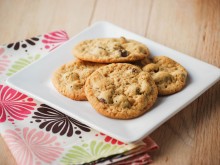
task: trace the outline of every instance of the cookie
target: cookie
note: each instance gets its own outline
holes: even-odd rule
[[[82,61],[80,60],[75,60],[63,65],[55,71],[52,78],[52,82],[55,88],[63,95],[74,100],[87,100],[84,90],[84,85],[87,77],[94,71],[101,66],[103,66],[103,64],[100,64]]]
[[[142,68],[146,65],[150,63],[151,63],[151,61],[150,56],[146,56],[144,59],[133,62],[130,63],[134,65],[135,65],[141,68]]]
[[[165,56],[156,56],[152,58],[152,63],[148,64],[142,68],[145,71],[149,72],[154,80],[158,88],[158,91],[159,95],[169,95],[180,91],[181,90],[182,90],[186,83],[187,76],[187,72],[185,68],[175,61]]]
[[[82,60],[101,63],[110,63],[125,62],[129,62],[143,59],[147,56],[149,56],[149,51],[147,47],[141,43],[138,42],[133,40],[128,40],[123,37],[119,38],[103,38],[87,40],[81,42],[74,47],[73,52],[74,56]]]
[[[124,63],[114,63],[101,67],[93,72],[90,76],[86,81],[85,88],[85,92],[88,100],[96,111],[105,116],[116,119],[129,119],[137,117],[143,114],[150,109],[155,102],[157,98],[158,92],[155,83],[151,77],[148,73],[144,72],[138,67],[130,64]]]

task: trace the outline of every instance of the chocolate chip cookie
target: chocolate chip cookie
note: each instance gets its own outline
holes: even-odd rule
[[[108,117],[118,119],[129,119],[137,117],[143,114],[150,109],[155,102],[157,98],[158,92],[156,85],[151,76],[147,73],[143,71],[138,67],[130,64],[124,63],[114,63],[101,67],[95,71],[87,78],[85,86],[85,92],[88,100],[94,108],[97,111],[101,114]]]
[[[97,39],[85,40],[76,45],[73,50],[73,55],[82,60],[101,63],[107,63],[126,62],[130,62],[143,59],[147,56],[149,56],[149,51],[147,47],[143,44],[139,42],[133,40],[129,40],[123,37],[119,38],[101,38]]]
[[[147,65],[143,67],[143,70],[150,73],[158,88],[158,91],[159,95],[169,95],[177,92],[181,90],[182,90],[186,83],[187,77],[187,72],[185,68],[175,61],[165,56],[156,56],[152,58],[152,63],[148,64]]]
[[[74,100],[87,100],[84,90],[84,85],[87,77],[94,71],[101,66],[105,65],[104,64],[100,64],[82,61],[80,60],[75,60],[63,65],[55,71],[52,78],[52,82],[54,86],[59,92],[65,96]]]

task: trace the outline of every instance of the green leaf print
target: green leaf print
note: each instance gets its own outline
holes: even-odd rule
[[[88,163],[95,160],[112,155],[121,153],[127,151],[127,148],[124,146],[120,146],[104,143],[106,142],[92,141],[88,144],[84,144],[81,146],[73,146],[72,149],[69,150],[62,159],[61,162],[67,165],[72,164],[79,164]]]
[[[26,66],[39,59],[41,56],[40,54],[35,54],[37,55],[33,56],[30,55],[24,58],[21,58],[15,61],[10,68],[7,73],[7,76],[11,76],[12,75]]]

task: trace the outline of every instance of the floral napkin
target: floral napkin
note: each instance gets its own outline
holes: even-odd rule
[[[53,32],[10,44],[0,46],[0,132],[16,161],[20,165],[28,164],[29,165],[58,164],[58,165],[87,164],[145,164],[151,162],[151,159],[147,152],[158,148],[157,144],[149,137],[140,142],[127,144],[117,140],[109,136],[97,131],[78,121],[49,106],[7,86],[5,83],[5,79],[35,61],[46,55],[51,51],[69,39],[67,33],[64,31],[61,30]]]

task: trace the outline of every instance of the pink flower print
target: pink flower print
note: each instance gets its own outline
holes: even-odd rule
[[[0,59],[0,74],[2,74],[7,68],[9,66],[10,60],[7,59],[7,56],[4,56],[4,59]]]
[[[4,48],[1,48],[0,46],[0,74],[4,73],[2,72],[5,71],[8,66],[10,62],[10,60],[8,60],[8,56],[4,55],[4,50],[5,52]]]
[[[60,144],[56,141],[57,137],[56,136],[52,136],[48,133],[44,133],[43,131],[38,131],[35,129],[30,129],[26,127],[22,129],[24,130],[16,129],[16,131],[12,130],[6,130],[6,132],[3,136],[18,164],[20,165],[29,164],[27,165],[40,164],[51,163],[57,159],[60,155],[64,149],[59,146]]]
[[[48,48],[50,52],[52,50],[54,49],[60,45],[68,40],[69,38],[66,32],[61,30],[62,31],[55,31],[48,34],[45,34],[43,37],[42,41],[45,45],[45,47],[47,50]]]
[[[0,47],[0,54],[1,56],[4,52],[4,48]]]
[[[100,133],[100,135],[105,136],[104,140],[106,141],[104,142],[110,142],[111,144],[115,144],[120,145],[124,144],[124,143],[109,136],[104,134],[105,133]]]
[[[7,118],[7,116],[9,121],[19,120],[23,120],[25,118],[29,115],[36,105],[35,101],[34,103],[33,100],[33,99],[24,94],[21,93],[7,86],[0,85],[0,123],[6,121]]]

